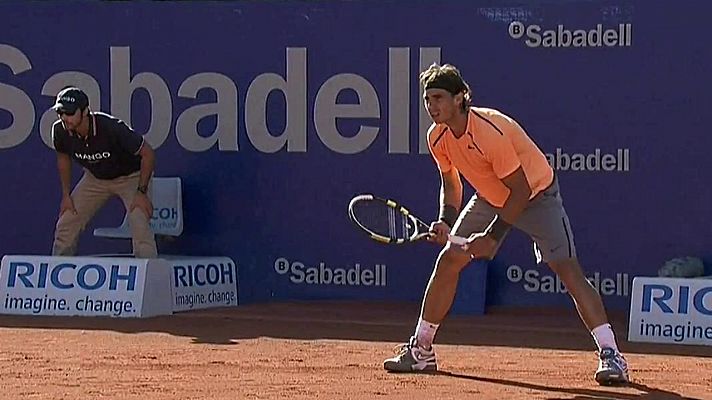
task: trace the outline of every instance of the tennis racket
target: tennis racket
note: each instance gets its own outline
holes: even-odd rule
[[[354,197],[349,204],[348,211],[350,219],[362,230],[366,232],[372,239],[383,243],[398,244],[418,241],[430,237],[429,226],[420,219],[410,213],[408,209],[392,200],[380,198],[370,194],[361,194]],[[454,244],[464,246],[468,239],[448,234],[448,240]]]

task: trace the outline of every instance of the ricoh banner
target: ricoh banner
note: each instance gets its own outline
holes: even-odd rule
[[[75,257],[57,257],[12,255],[3,257],[0,269],[0,314],[84,316],[145,317],[172,313],[169,300],[171,291],[169,283],[168,266],[165,261],[127,258]]]
[[[628,339],[632,341],[678,344],[688,344],[712,346],[712,279],[643,278],[639,277],[633,280],[633,290],[631,298]]]
[[[185,311],[199,309],[233,306],[238,305],[238,290],[237,269],[235,263],[227,257],[199,257],[165,256],[160,256],[168,261],[172,266],[171,282],[172,286],[173,311]]]
[[[474,104],[498,109],[516,119],[537,143],[557,173],[581,263],[609,307],[628,308],[634,276],[653,275],[667,259],[688,255],[706,257],[709,251],[712,160],[709,156],[712,96],[704,82],[712,67],[712,56],[705,44],[708,2],[693,0],[680,4],[661,0],[605,1],[501,1],[401,2],[324,2],[79,2],[82,13],[67,13],[65,3],[0,2],[0,172],[0,254],[45,254],[49,251],[61,195],[49,130],[57,115],[48,110],[58,90],[74,84],[88,92],[91,108],[121,117],[157,149],[156,175],[182,178],[184,230],[178,238],[159,241],[160,254],[223,255],[238,264],[240,304],[278,299],[347,298],[419,301],[439,248],[426,242],[394,248],[373,243],[352,227],[345,210],[352,195],[365,192],[393,197],[427,220],[436,217],[440,179],[425,140],[428,122],[417,74],[434,62],[455,64],[473,89]],[[573,305],[564,289],[546,265],[536,265],[530,240],[514,231],[486,270],[486,302],[490,305]],[[94,227],[119,225],[124,209],[112,202],[92,222],[80,239],[80,254],[128,252],[130,243],[91,236]],[[190,295],[180,305],[190,308]]]

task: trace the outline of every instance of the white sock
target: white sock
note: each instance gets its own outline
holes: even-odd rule
[[[617,353],[619,352],[614,333],[610,324],[606,323],[595,328],[591,332],[591,333],[598,347],[599,351],[603,348],[611,348]]]
[[[440,324],[435,324],[425,321],[421,317],[418,322],[415,333],[416,340],[419,346],[426,349],[430,349],[432,345],[435,335]]]

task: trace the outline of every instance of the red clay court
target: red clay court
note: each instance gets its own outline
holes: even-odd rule
[[[418,312],[418,304],[347,303],[333,302],[249,305],[230,309],[216,309],[145,319],[38,317],[0,316],[0,366],[2,399],[144,399],[459,399],[712,399],[712,349],[701,346],[679,346],[626,343],[626,315],[615,316],[612,322],[631,367],[632,385],[625,387],[599,387],[592,378],[596,365],[595,346],[573,309],[555,312],[491,310],[485,317],[448,317],[436,338],[440,372],[436,374],[394,374],[383,371],[381,363],[412,333]]]

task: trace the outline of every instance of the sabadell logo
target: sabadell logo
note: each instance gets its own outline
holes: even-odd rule
[[[592,47],[596,48],[607,47],[630,47],[632,44],[632,24],[628,23],[624,24],[619,24],[614,28],[604,28],[602,24],[597,24],[594,28],[586,29],[578,29],[572,30],[560,24],[551,29],[546,29],[537,24],[527,25],[518,21],[514,21],[509,24],[508,32],[510,37],[516,40],[526,38],[525,42],[526,46],[533,48],[543,47],[544,48],[579,48]]]

